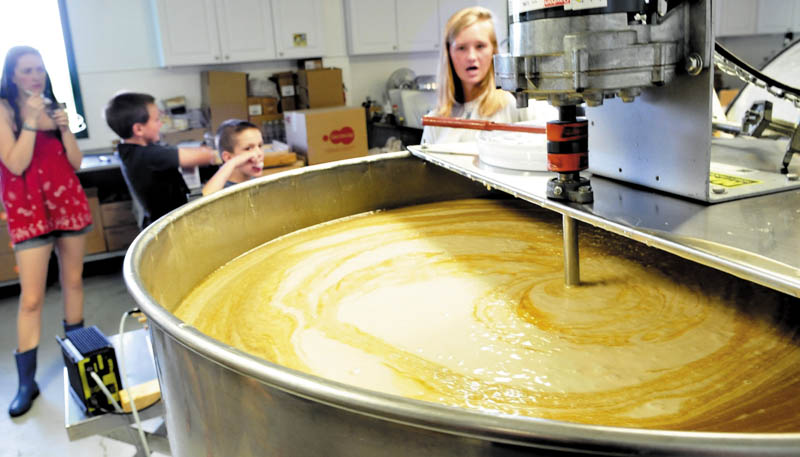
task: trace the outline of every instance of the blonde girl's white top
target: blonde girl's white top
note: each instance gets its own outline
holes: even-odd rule
[[[477,98],[469,102],[463,103],[454,103],[450,117],[454,118],[478,120],[486,120],[501,123],[512,123],[522,120],[520,111],[516,107],[515,97],[510,92],[504,92],[505,98],[505,105],[491,116],[487,118],[480,115],[478,111],[479,105],[482,97]],[[473,130],[442,127],[437,127],[425,126],[423,130],[422,143],[437,144],[458,143],[475,141],[480,130]],[[435,116],[435,110],[427,114],[430,116]]]

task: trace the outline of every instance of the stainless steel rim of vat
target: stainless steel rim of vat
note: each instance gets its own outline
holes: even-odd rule
[[[155,298],[148,286],[161,271],[148,271],[169,268],[169,261],[153,260],[153,256],[189,258],[167,252],[152,253],[147,250],[170,237],[176,222],[194,217],[207,222],[204,208],[225,203],[225,199],[240,198],[242,205],[273,188],[288,192],[302,183],[308,184],[319,178],[330,178],[325,184],[340,183],[340,194],[347,196],[355,180],[403,179],[401,175],[425,174],[424,178],[436,177],[436,187],[450,189],[433,196],[431,201],[448,199],[460,192],[477,196],[490,192],[471,181],[416,158],[405,151],[311,166],[259,179],[224,190],[210,197],[192,202],[160,219],[141,233],[131,246],[124,260],[124,277],[129,291],[149,319],[152,331],[160,337],[152,339],[167,412],[169,433],[174,455],[190,455],[182,449],[193,436],[183,422],[200,419],[187,417],[192,413],[171,403],[216,395],[211,387],[200,392],[185,392],[175,388],[177,373],[171,367],[177,353],[192,363],[212,364],[226,371],[226,375],[249,378],[242,386],[274,393],[306,405],[310,403],[345,422],[354,419],[372,421],[384,427],[396,427],[399,434],[409,434],[416,430],[441,435],[459,445],[442,451],[442,455],[463,455],[465,447],[474,451],[468,455],[517,455],[524,448],[606,455],[694,453],[705,455],[796,455],[800,450],[800,433],[764,434],[684,432],[619,428],[483,413],[418,401],[350,386],[282,367],[253,356],[206,336],[177,318]],[[259,415],[244,410],[242,420],[252,422],[244,427],[259,427]],[[262,411],[262,416],[281,415],[282,411]],[[410,183],[390,184],[390,192]],[[406,186],[410,195],[415,192],[412,186]],[[487,443],[500,445],[487,450]],[[225,433],[221,430],[212,430],[208,433]],[[315,425],[309,420],[310,431]],[[418,194],[431,191],[423,189]],[[391,204],[403,204],[395,200]]]

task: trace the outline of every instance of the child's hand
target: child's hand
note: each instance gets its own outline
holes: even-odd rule
[[[245,166],[250,166],[258,164],[263,163],[263,153],[259,151],[255,151],[251,152],[243,153],[238,154],[230,159],[230,162],[233,162],[233,166],[237,168]]]
[[[57,127],[63,131],[69,130],[69,121],[67,113],[62,109],[55,110],[52,115],[52,118],[55,123]]]

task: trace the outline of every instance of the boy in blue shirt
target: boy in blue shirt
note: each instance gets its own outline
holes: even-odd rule
[[[263,140],[261,132],[254,124],[243,120],[235,119],[230,119],[221,123],[217,131],[216,140],[217,148],[224,163],[211,179],[206,183],[202,190],[204,196],[235,184],[241,183],[253,178],[261,176],[263,168]]]

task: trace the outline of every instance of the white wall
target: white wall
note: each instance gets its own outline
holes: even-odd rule
[[[163,68],[159,66],[159,53],[154,12],[150,0],[130,0],[110,2],[106,0],[66,0],[67,4],[89,137],[78,141],[82,150],[90,152],[99,149],[108,150],[116,136],[107,126],[102,114],[108,100],[118,91],[127,90],[149,93],[159,100],[182,95],[186,97],[189,108],[198,108],[201,102],[200,73],[204,70],[241,71],[260,77],[297,68],[295,60],[282,60],[236,64]],[[435,74],[438,56],[436,52],[348,57],[347,52],[343,1],[324,0],[324,29],[326,45],[324,65],[342,69],[348,105],[358,106],[369,96],[374,100],[382,101],[386,82],[393,71],[403,67],[409,68],[418,74]]]
[[[757,68],[761,68],[786,47],[790,42],[781,34],[771,34],[767,35],[760,35],[719,37],[718,41],[738,56]],[[735,77],[723,74],[723,80],[725,85],[733,88],[741,88],[745,84]]]

